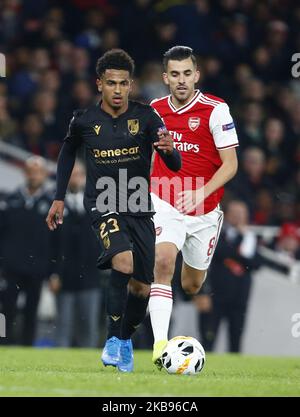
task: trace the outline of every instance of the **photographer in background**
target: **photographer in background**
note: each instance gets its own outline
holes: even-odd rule
[[[5,315],[7,323],[7,338],[0,339],[0,343],[11,344],[19,344],[31,346],[34,341],[37,317],[37,311],[43,280],[48,278],[54,266],[51,262],[53,250],[53,239],[45,223],[44,218],[51,204],[51,196],[45,185],[48,177],[46,162],[42,157],[34,156],[26,161],[24,170],[25,184],[2,200],[0,208],[0,265],[2,272],[0,292],[0,312]],[[25,304],[22,310],[23,319],[20,331],[18,335],[16,318],[17,312],[17,299],[20,292],[25,294]]]

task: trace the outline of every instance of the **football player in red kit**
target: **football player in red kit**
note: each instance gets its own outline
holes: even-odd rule
[[[153,362],[161,368],[161,354],[167,342],[169,325],[173,305],[171,284],[178,252],[182,250],[183,260],[181,283],[186,293],[193,295],[198,293],[205,279],[207,270],[211,262],[218,239],[223,220],[223,213],[220,207],[220,202],[224,191],[223,187],[236,173],[238,164],[235,147],[239,144],[233,120],[227,104],[219,98],[195,89],[195,84],[199,81],[200,73],[197,68],[196,59],[191,48],[183,46],[176,46],[164,53],[164,82],[169,86],[170,95],[152,101],[151,105],[159,114],[173,138],[175,148],[180,151],[182,159],[182,168],[176,173],[171,171],[155,156],[151,181],[152,191],[151,195],[156,213],[154,217],[156,232],[156,257],[154,274],[155,280],[151,287],[149,308],[154,338]]]

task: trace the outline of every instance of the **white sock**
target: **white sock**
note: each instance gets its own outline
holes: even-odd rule
[[[154,343],[159,341],[168,339],[168,334],[169,326],[173,303],[172,290],[171,286],[160,284],[152,284],[151,289],[149,303],[149,309],[152,327],[154,338]]]

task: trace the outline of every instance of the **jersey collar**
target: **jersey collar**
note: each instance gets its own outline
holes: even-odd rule
[[[168,96],[168,104],[171,109],[174,113],[178,113],[180,114],[191,108],[197,102],[200,95],[200,90],[196,89],[198,90],[195,90],[195,93],[191,100],[183,106],[182,106],[178,108],[175,107],[171,100],[171,95]]]

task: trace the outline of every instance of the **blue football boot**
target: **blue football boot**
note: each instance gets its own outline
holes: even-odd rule
[[[114,336],[112,337],[106,341],[102,354],[101,359],[102,361],[105,366],[117,366],[120,359],[120,354],[121,340]]]
[[[117,366],[119,371],[124,372],[132,372],[134,363],[133,360],[133,348],[131,339],[127,339],[129,340],[120,340],[121,344],[120,349],[120,358]]]

